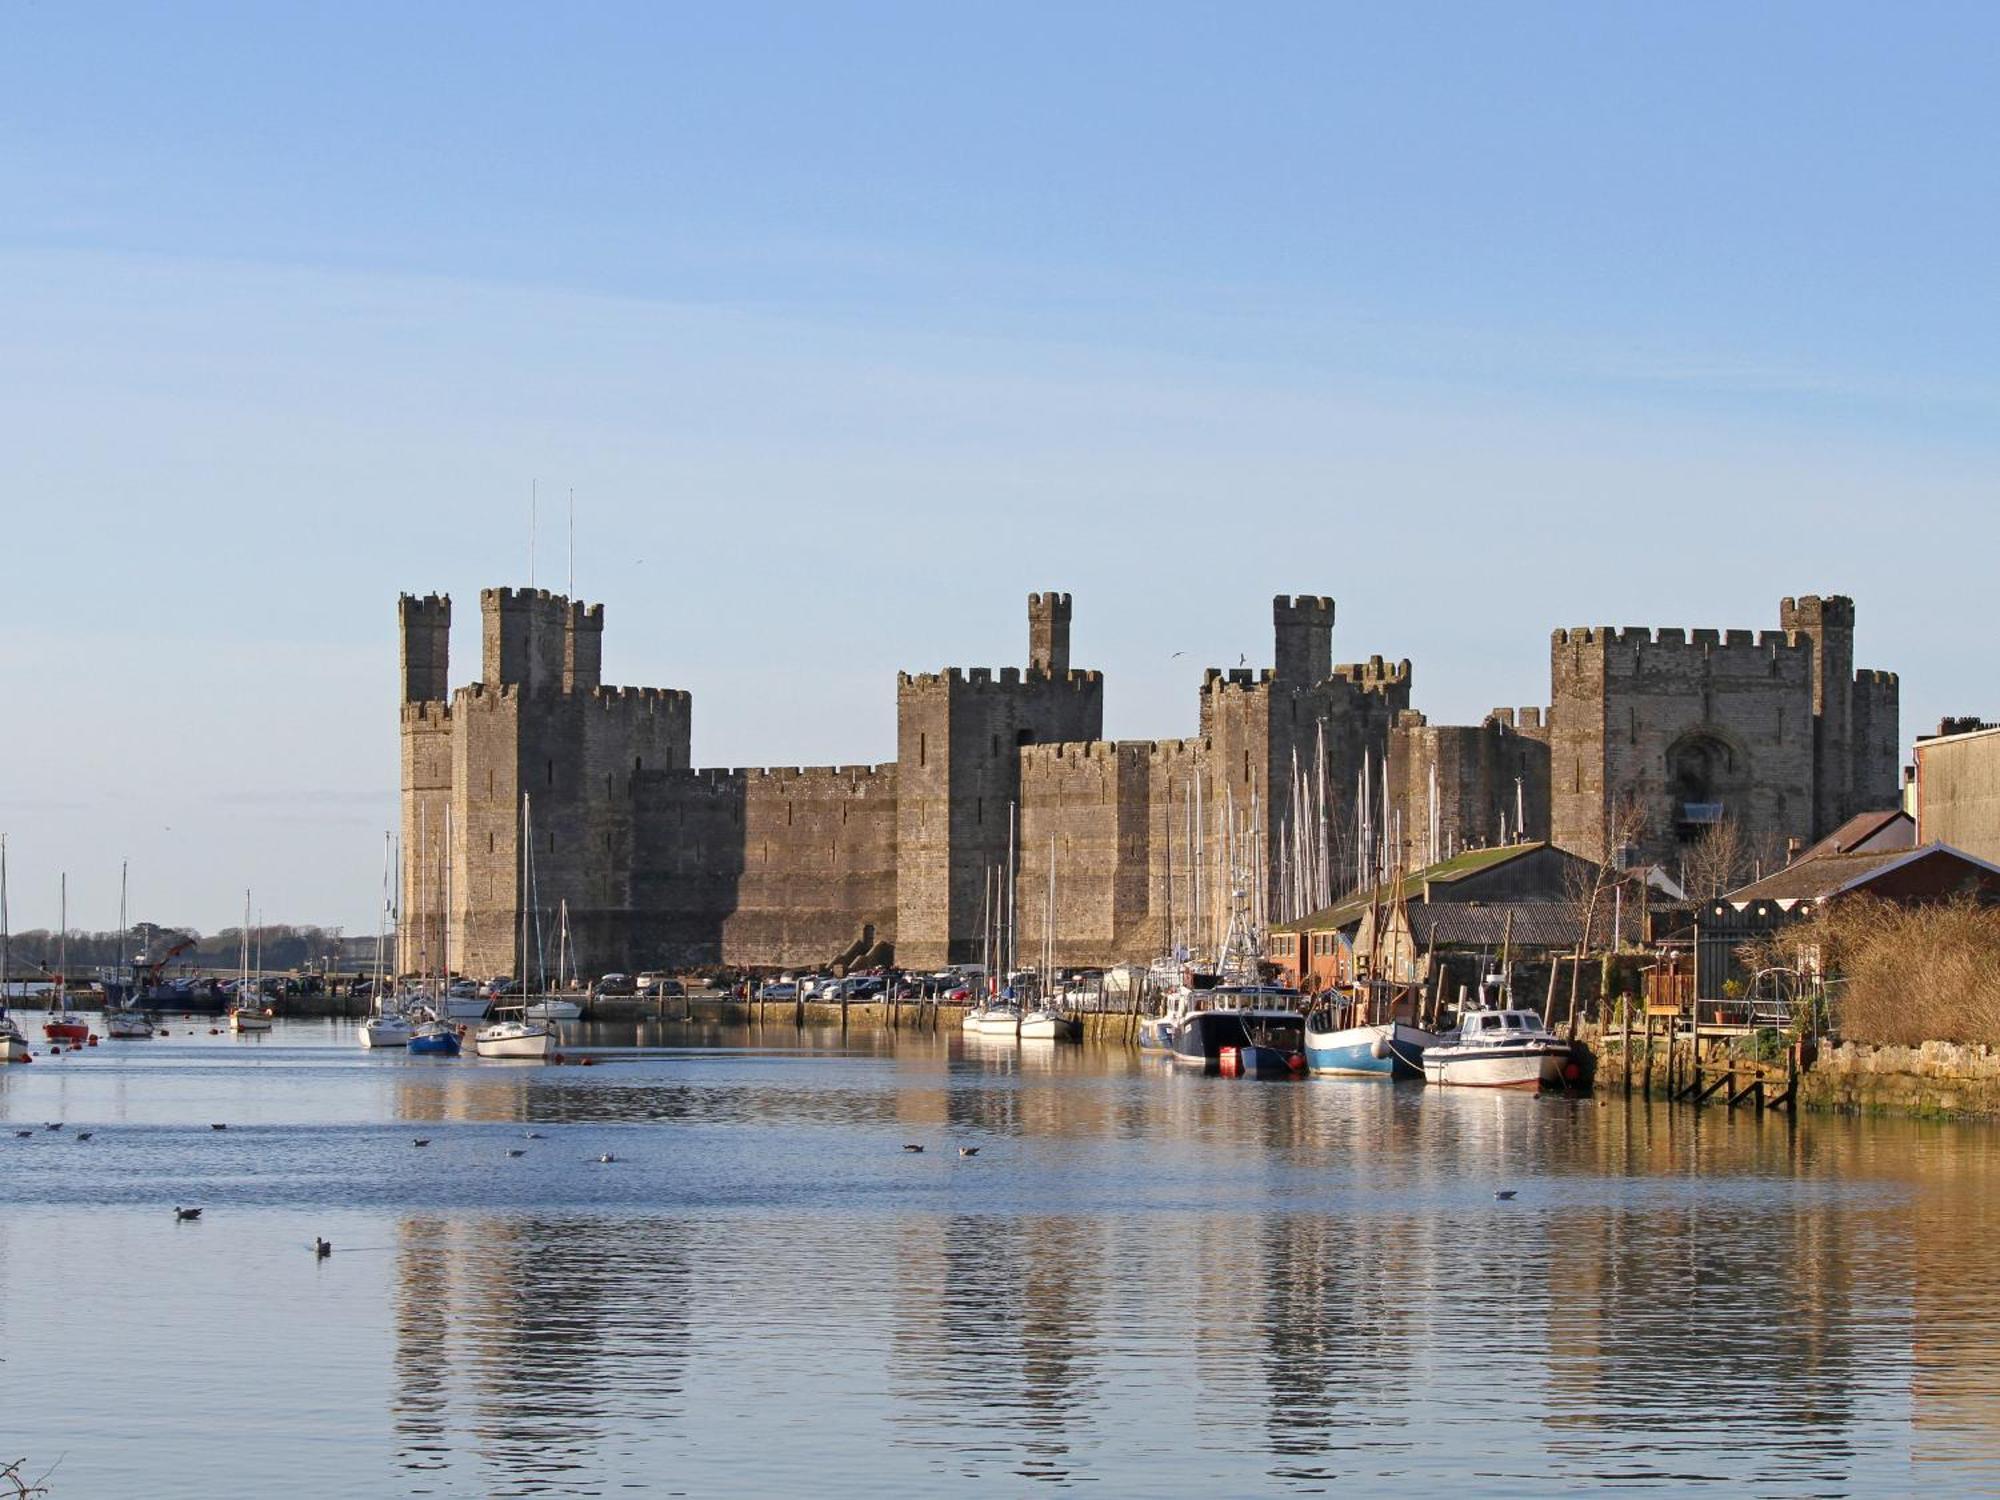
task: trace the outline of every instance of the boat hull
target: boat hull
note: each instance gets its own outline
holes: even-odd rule
[[[1032,1014],[1021,1019],[1019,1034],[1023,1040],[1081,1041],[1082,1023],[1074,1017],[1051,1014]]]
[[[455,1032],[447,1030],[420,1031],[412,1035],[408,1043],[407,1050],[412,1055],[458,1056],[461,1051],[461,1040]]]
[[[1425,1080],[1432,1085],[1526,1090],[1559,1089],[1565,1086],[1565,1067],[1570,1061],[1570,1048],[1559,1043],[1487,1048],[1440,1047],[1431,1049],[1424,1055]]]
[[[531,1020],[544,1021],[573,1021],[581,1018],[582,1008],[578,1003],[566,1000],[551,999],[532,1002],[525,1009],[526,1016]]]
[[[444,1013],[447,1019],[462,1021],[485,1019],[490,1009],[490,1001],[483,997],[452,996],[444,1000]]]
[[[1400,1022],[1387,1022],[1323,1031],[1308,1026],[1306,1033],[1306,1057],[1309,1070],[1316,1075],[1418,1080],[1425,1078],[1423,1059],[1427,1049],[1437,1043],[1437,1036]]]
[[[90,1033],[88,1024],[80,1020],[65,1019],[44,1023],[43,1030],[45,1037],[51,1042],[80,1045],[88,1041]]]
[[[273,1023],[272,1017],[261,1012],[240,1010],[230,1011],[229,1020],[230,1028],[233,1032],[244,1033],[259,1033],[271,1031]]]
[[[1009,1011],[982,1015],[976,1030],[981,1036],[1011,1038],[1020,1035],[1021,1017]]]
[[[106,1036],[112,1039],[146,1039],[155,1036],[156,1029],[152,1021],[144,1015],[109,1012],[106,1017]]]
[[[475,1038],[475,1053],[482,1058],[545,1060],[555,1043],[553,1031],[542,1024],[527,1024],[504,1023],[478,1033]]]
[[[1161,1053],[1172,1052],[1174,1048],[1174,1024],[1168,1017],[1143,1017],[1137,1027],[1137,1044],[1140,1051]]]
[[[386,1049],[406,1047],[411,1043],[413,1031],[409,1023],[393,1019],[376,1019],[365,1023],[360,1030],[360,1044],[367,1049]]]
[[[1287,1078],[1304,1075],[1305,1059],[1300,1041],[1303,1020],[1295,1011],[1218,1009],[1190,1013],[1177,1024],[1172,1059],[1176,1066],[1222,1075],[1264,1078]]]

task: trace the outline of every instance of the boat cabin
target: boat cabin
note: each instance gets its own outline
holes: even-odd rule
[[[1540,1014],[1526,1010],[1501,1010],[1497,1011],[1469,1011],[1461,1014],[1459,1030],[1461,1039],[1467,1042],[1501,1040],[1530,1034],[1541,1035],[1546,1032]]]

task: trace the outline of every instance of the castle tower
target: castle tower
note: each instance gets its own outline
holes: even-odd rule
[[[1104,720],[1102,675],[1068,667],[1069,596],[1049,592],[1030,596],[1031,667],[952,669],[939,673],[898,675],[897,952],[902,963],[922,967],[978,960],[988,880],[1007,861],[1011,810],[1018,810],[1022,745],[1100,739]]]
[[[1031,672],[1057,677],[1066,676],[1070,668],[1071,597],[1069,593],[1046,592],[1028,595],[1029,639],[1029,668]]]
[[[433,594],[421,597],[404,594],[399,599],[398,609],[401,638],[401,658],[403,681],[402,702],[444,701],[448,695],[449,636],[451,611],[449,598]]]
[[[432,963],[445,942],[446,928],[437,873],[445,823],[454,785],[452,712],[448,697],[450,602],[447,597],[402,595],[398,600],[402,687],[400,714],[400,821],[403,832],[400,908],[402,914],[396,936],[396,962],[401,973]]]
[[[1332,638],[1335,616],[1335,602],[1331,597],[1299,595],[1274,597],[1275,674],[1280,682],[1303,687],[1320,682],[1332,675]]]
[[[563,683],[565,693],[588,692],[600,686],[604,619],[602,604],[586,605],[580,601],[570,601],[567,608]]]
[[[566,660],[569,655],[571,614],[568,601],[545,590],[499,588],[481,590],[483,632],[482,681],[490,687],[517,686],[534,696],[561,690],[566,680]]]
[[[1860,808],[1854,806],[1854,684],[1853,637],[1856,610],[1848,597],[1809,595],[1781,600],[1780,625],[1785,631],[1806,636],[1813,642],[1812,709],[1814,720],[1814,804],[1812,837],[1825,837]]]

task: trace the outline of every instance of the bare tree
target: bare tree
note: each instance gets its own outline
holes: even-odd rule
[[[1607,909],[1613,900],[1612,890],[1627,877],[1627,860],[1631,851],[1641,847],[1651,819],[1639,799],[1628,796],[1609,808],[1602,851],[1594,866],[1572,868],[1565,873],[1565,884],[1574,906],[1581,911],[1581,927],[1576,951],[1572,959],[1572,972],[1566,1028],[1572,1040],[1576,1032],[1581,966],[1593,950],[1593,938],[1600,922],[1607,931],[1611,925]],[[1550,998],[1553,1002],[1553,971]]]
[[[1705,828],[1688,846],[1683,857],[1683,883],[1687,896],[1698,901],[1713,901],[1741,883],[1747,866],[1748,850],[1739,826],[1733,818],[1725,817]]]

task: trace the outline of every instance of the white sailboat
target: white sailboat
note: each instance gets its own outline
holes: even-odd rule
[[[32,1059],[27,1039],[6,1009],[12,979],[10,965],[11,954],[7,886],[5,836],[0,834],[0,1063],[25,1063]]]
[[[525,1005],[523,1013],[527,1019],[546,1021],[572,1021],[582,1019],[583,1005],[575,996],[579,989],[566,900],[562,899],[558,908],[558,950],[554,987]]]
[[[230,1030],[236,1033],[263,1033],[271,1030],[273,1022],[271,1008],[261,1004],[261,992],[253,988],[251,978],[251,893],[246,889],[245,911],[239,946],[239,977],[235,996],[237,1003],[229,1012]]]
[[[374,969],[370,992],[370,1013],[359,1030],[360,1045],[366,1049],[407,1047],[415,1030],[409,1019],[398,1011],[389,1010],[385,1004],[383,916],[378,913],[378,928]],[[381,913],[386,913],[389,902],[391,849],[386,836]]]
[[[1023,1011],[1019,1020],[1018,1035],[1024,1040],[1081,1041],[1083,1023],[1061,1006],[1054,991],[1054,902],[1056,882],[1056,838],[1051,834],[1049,846],[1049,866],[1043,929],[1043,960],[1039,983],[1040,994],[1033,1006]]]
[[[138,980],[136,958],[128,958],[130,939],[127,917],[127,888],[128,866],[121,862],[120,943],[121,966],[113,975],[114,980],[129,978],[130,984],[120,983],[117,988],[122,997],[113,1003],[107,1003],[105,1014],[106,1036],[112,1039],[148,1039],[154,1036],[156,1029],[152,1018],[137,1006]]]
[[[522,1006],[495,1007],[495,1013],[503,1017],[474,1034],[475,1054],[483,1058],[546,1060],[557,1038],[552,1022],[528,1019]],[[522,800],[521,831],[521,883],[519,897],[521,916],[518,963],[525,994],[529,969],[528,915],[532,894],[532,825],[530,796],[524,792]]]

